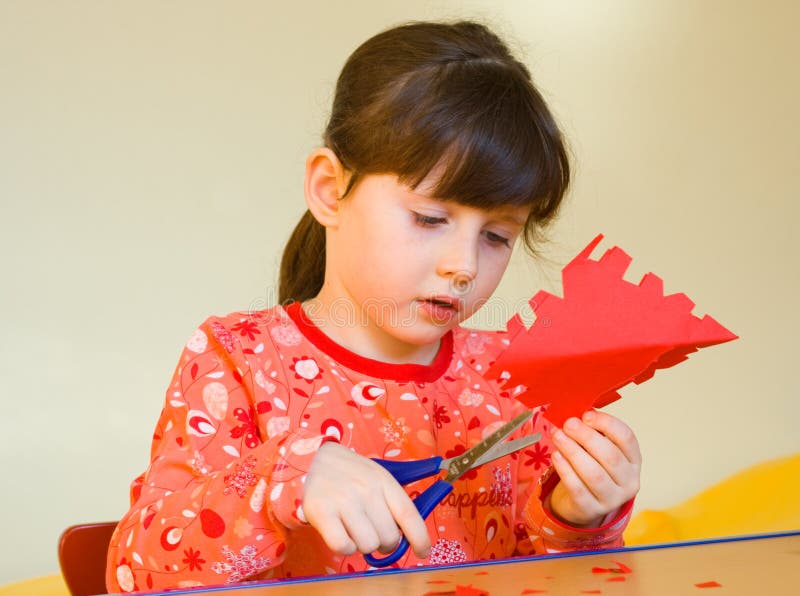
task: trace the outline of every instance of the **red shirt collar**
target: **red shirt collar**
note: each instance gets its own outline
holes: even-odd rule
[[[388,380],[409,382],[432,382],[438,379],[447,369],[452,359],[453,351],[453,334],[450,330],[442,337],[439,349],[433,361],[428,365],[424,365],[412,363],[406,364],[387,363],[362,356],[345,348],[332,340],[304,313],[300,302],[294,301],[283,308],[302,334],[314,345],[342,365],[355,371],[375,377]]]

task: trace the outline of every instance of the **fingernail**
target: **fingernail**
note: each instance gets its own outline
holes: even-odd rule
[[[590,410],[591,411],[588,411],[583,414],[583,418],[584,422],[589,423],[593,422],[594,421],[596,416],[594,412]]]
[[[579,426],[577,418],[569,418],[565,423],[564,428],[568,430],[573,431],[577,430]]]
[[[562,441],[563,440],[565,436],[562,430],[557,428],[554,428],[553,433],[553,439],[558,442]]]

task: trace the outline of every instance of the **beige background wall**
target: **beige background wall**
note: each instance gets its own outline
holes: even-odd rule
[[[639,1],[373,2],[152,2],[0,0],[0,252],[2,256],[0,470],[2,481],[0,583],[56,571],[55,541],[62,528],[79,521],[117,519],[126,508],[128,482],[146,466],[151,431],[183,342],[207,315],[272,303],[279,251],[302,208],[303,157],[317,142],[339,67],[357,44],[381,28],[405,19],[477,16],[496,25],[528,63],[570,138],[575,156],[575,182],[568,209],[553,231],[548,255],[557,265],[515,262],[498,297],[513,304],[540,288],[558,289],[558,268],[600,230],[635,257],[629,280],[651,269],[664,278],[669,291],[683,291],[743,339],[694,355],[690,361],[630,391],[614,410],[636,429],[646,458],[639,507],[667,507],[748,464],[800,450],[796,352],[798,279],[797,236],[800,139],[797,23],[800,13],[795,2]]]

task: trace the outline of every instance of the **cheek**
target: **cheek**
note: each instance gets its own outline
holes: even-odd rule
[[[508,266],[512,254],[510,250],[490,250],[482,255],[480,266],[481,266],[479,278],[482,277],[480,284],[485,287],[489,287],[489,293],[493,292],[503,276]]]
[[[483,306],[496,289],[500,282],[509,262],[510,255],[506,254],[491,254],[483,258],[479,266],[479,274],[472,284],[474,284],[469,293],[468,304],[468,308],[473,312]]]

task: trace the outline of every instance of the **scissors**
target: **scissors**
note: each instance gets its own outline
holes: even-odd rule
[[[454,488],[452,483],[468,471],[531,445],[541,439],[541,433],[526,436],[507,442],[503,441],[532,417],[532,411],[528,410],[506,423],[472,448],[453,458],[444,459],[440,456],[425,459],[409,461],[398,461],[378,459],[372,459],[388,470],[402,486],[417,480],[438,475],[443,470],[447,470],[447,476],[439,479],[418,496],[413,501],[423,519],[428,517],[433,510]],[[395,563],[405,554],[409,547],[408,539],[404,535],[397,548],[386,557],[377,558],[369,554],[364,555],[365,561],[373,567],[383,567]]]

